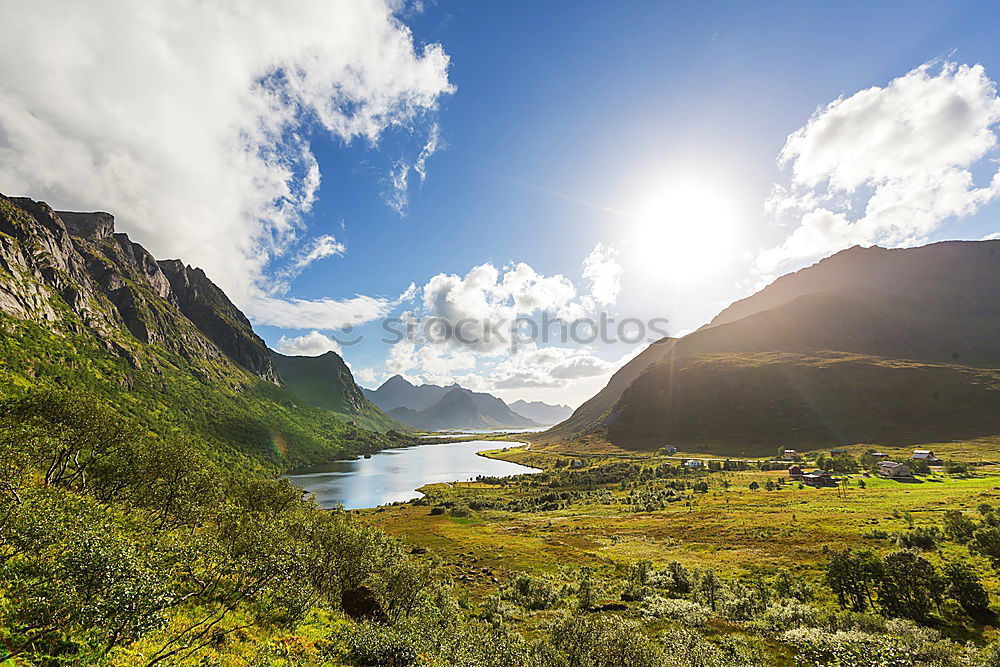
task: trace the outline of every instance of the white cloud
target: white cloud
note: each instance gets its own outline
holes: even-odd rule
[[[489,384],[499,389],[531,388],[564,386],[568,380],[595,376],[609,373],[613,370],[614,364],[601,359],[582,349],[556,346],[542,347],[530,345],[507,358],[498,364],[488,379]]]
[[[273,299],[254,299],[273,285],[266,277],[290,249],[302,246],[302,217],[315,202],[322,174],[306,138],[317,127],[344,141],[359,139],[375,143],[388,128],[421,134],[440,97],[454,90],[448,79],[449,58],[440,45],[415,46],[411,32],[393,13],[399,3],[380,0],[299,0],[288,3],[176,0],[61,2],[54,0],[8,0],[0,4],[0,180],[7,194],[23,194],[46,200],[58,208],[111,211],[121,228],[159,257],[179,257],[202,268],[239,304],[266,318],[257,307],[273,305]],[[321,237],[291,264],[314,261],[336,246],[333,240]],[[436,144],[437,129],[432,147],[418,159],[420,171]]]
[[[397,343],[391,348],[385,364],[386,371],[437,384],[459,382],[471,388],[508,387],[555,387],[572,378],[591,377],[607,372],[611,365],[588,353],[570,348],[537,348],[536,341],[525,342],[524,334],[541,334],[541,313],[567,322],[596,315],[598,306],[611,307],[617,299],[621,272],[616,248],[598,243],[584,261],[582,272],[589,288],[581,293],[571,279],[561,274],[543,275],[525,262],[511,263],[500,268],[489,262],[472,268],[464,275],[440,274],[431,277],[421,289],[411,285],[400,297],[399,302],[420,296],[416,309],[403,313],[402,319],[413,327],[415,336]],[[519,325],[518,318],[532,318],[538,326],[533,333],[528,326]],[[560,336],[563,328],[553,320],[547,334]]]
[[[412,170],[418,174],[421,186],[427,177],[426,162],[439,148],[439,128],[438,124],[432,124],[427,140],[416,158],[412,163],[403,158],[398,159],[389,175],[389,182],[390,188],[385,197],[386,203],[401,216],[405,216],[409,198],[409,175]]]
[[[375,370],[367,366],[352,373],[356,381],[357,382],[364,387],[373,388],[380,384],[380,377]]]
[[[273,280],[268,281],[271,293],[285,293],[290,287],[290,282],[299,275],[314,262],[333,256],[343,256],[346,251],[346,246],[331,235],[322,235],[312,239],[308,246],[300,251],[290,262],[288,266],[277,272]]]
[[[794,216],[796,226],[780,246],[762,252],[757,259],[758,270],[769,273],[791,261],[818,257],[854,244],[912,245],[922,242],[947,219],[969,215],[1000,194],[1000,172],[990,165],[990,181],[977,186],[973,171],[987,167],[986,156],[997,148],[996,124],[1000,121],[1000,105],[995,84],[982,67],[948,63],[923,65],[881,87],[873,87],[839,99],[816,111],[805,125],[790,135],[779,156],[779,165],[791,167],[790,187],[776,186],[765,208],[775,216]]]
[[[359,295],[352,298],[343,300],[331,299],[321,299],[311,300],[262,296],[255,297],[252,303],[251,311],[253,323],[289,328],[328,330],[356,326],[373,321],[388,314],[395,303],[387,299]]]
[[[409,374],[423,382],[442,384],[450,384],[454,371],[472,369],[476,364],[476,356],[469,351],[437,345],[417,345],[410,341],[404,340],[394,344],[391,348],[385,364],[387,372],[391,374]]]
[[[342,354],[339,343],[335,340],[314,330],[307,334],[292,338],[282,336],[277,343],[277,350],[283,354],[291,356],[319,356],[331,351]]]
[[[616,258],[618,251],[614,246],[598,243],[584,261],[583,277],[589,281],[591,294],[596,303],[603,306],[610,306],[616,302],[620,289],[620,280],[623,270]]]

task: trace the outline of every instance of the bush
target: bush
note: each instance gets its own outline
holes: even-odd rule
[[[640,613],[645,616],[655,618],[664,618],[678,621],[689,626],[701,626],[707,622],[710,614],[709,610],[697,603],[681,599],[666,598],[656,595],[651,595],[644,600],[640,608]]]
[[[915,549],[923,551],[927,551],[935,549],[941,536],[940,530],[935,526],[928,527],[917,527],[909,531],[898,533],[895,538],[896,545],[903,549]]]
[[[525,573],[518,573],[503,585],[500,592],[500,599],[505,600],[529,610],[539,610],[550,609],[558,605],[566,595],[565,586],[556,583],[546,578],[533,577]]]
[[[948,538],[960,544],[966,544],[971,540],[976,529],[976,523],[959,510],[949,510],[944,513],[943,523],[944,531]]]
[[[979,614],[987,610],[989,606],[989,597],[979,578],[975,569],[966,563],[954,561],[946,564],[943,571],[944,576],[947,583],[947,595],[956,600],[965,611],[971,615]]]
[[[349,656],[357,665],[385,667],[406,667],[417,663],[418,653],[410,638],[394,628],[372,623],[361,623],[347,637]]]

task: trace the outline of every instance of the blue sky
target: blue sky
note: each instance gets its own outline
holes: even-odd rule
[[[951,238],[978,239],[998,231],[995,132],[1000,112],[994,82],[1000,76],[999,9],[989,2],[644,2],[502,3],[426,1],[401,7],[375,0],[340,5],[302,0],[281,13],[263,3],[256,14],[209,3],[150,2],[139,15],[128,2],[110,2],[107,15],[13,1],[5,24],[20,26],[0,48],[5,85],[0,93],[0,132],[11,140],[0,156],[0,189],[47,199],[58,207],[112,210],[122,228],[160,257],[178,256],[205,268],[249,314],[268,345],[289,353],[315,354],[337,348],[369,387],[397,371],[417,381],[458,382],[504,396],[579,404],[643,346],[634,342],[536,345],[512,351],[483,345],[388,345],[379,341],[383,316],[446,317],[552,313],[668,319],[672,335],[690,331],[772,279],[854,243],[904,245]],[[364,337],[357,345],[334,345],[337,318],[364,321],[348,338]],[[20,43],[62,28],[60,46],[40,53]],[[18,122],[29,112],[48,124],[42,134]],[[63,94],[82,101],[71,116],[58,101]],[[407,188],[393,187],[401,168],[407,170]],[[318,191],[307,174],[322,174]],[[41,150],[51,135],[62,142]],[[202,24],[226,29],[204,34]]]
[[[524,261],[543,274],[560,273],[579,282],[582,260],[597,242],[620,242],[630,221],[572,200],[578,198],[616,209],[628,209],[645,188],[657,188],[657,174],[680,172],[732,187],[735,202],[755,229],[754,246],[780,241],[782,231],[767,228],[762,204],[782,172],[774,162],[788,135],[804,124],[815,109],[837,98],[890,80],[936,58],[986,65],[987,72],[1000,72],[1000,53],[990,19],[995,9],[983,3],[659,3],[573,3],[572,10],[558,3],[440,3],[406,19],[418,42],[440,42],[452,58],[450,77],[458,91],[442,100],[438,116],[444,147],[430,158],[426,182],[410,188],[407,212],[401,217],[384,203],[387,141],[377,147],[314,138],[325,181],[311,221],[315,229],[328,231],[348,246],[345,255],[320,261],[294,282],[293,293],[306,298],[366,294],[394,296],[440,272],[464,275],[474,264]],[[628,315],[668,317],[673,331],[694,329],[753,286],[728,275],[687,297],[683,279],[662,281],[632,295],[624,288],[616,309]],[[930,238],[978,238],[997,229],[994,206],[971,218],[944,224]],[[371,338],[364,344],[344,350],[353,366],[380,368],[387,350]],[[270,344],[298,332],[259,327]],[[611,348],[597,352],[613,360],[622,352]],[[561,390],[537,393],[555,401]],[[625,275],[622,286],[639,286]]]

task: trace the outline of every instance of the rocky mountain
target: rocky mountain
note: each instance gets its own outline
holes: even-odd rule
[[[363,389],[365,396],[381,409],[387,413],[392,410],[401,407],[416,411],[427,409],[436,403],[447,393],[448,389],[444,387],[433,385],[414,385],[398,374],[391,377],[375,390]]]
[[[5,363],[0,369],[3,381],[21,387],[50,384],[59,390],[72,388],[99,393],[131,412],[144,412],[145,421],[184,425],[215,445],[255,451],[254,455],[302,460],[344,450],[344,423],[360,405],[362,418],[374,411],[384,426],[396,424],[354,394],[342,403],[345,412],[335,414],[297,405],[297,397],[283,388],[271,354],[245,317],[205,273],[176,260],[160,261],[115,228],[110,214],[55,211],[43,202],[0,195],[0,342]],[[377,429],[376,420],[365,424]]]
[[[276,383],[280,381],[265,343],[253,330],[248,319],[206,275],[203,270],[186,265],[179,260],[162,260],[157,263],[167,280],[174,300],[184,315],[228,356],[237,363],[260,377]]]
[[[549,433],[549,437],[576,437],[594,433],[626,448],[653,449],[667,443],[725,453],[766,453],[779,443],[802,446],[863,442],[903,442],[966,438],[1000,432],[1000,241],[938,243],[911,249],[852,248],[779,280],[754,295],[731,305],[709,324],[682,339],[661,341],[620,371],[604,391],[575,412],[572,418]]]
[[[524,428],[539,425],[532,420],[512,411],[503,400],[486,393],[473,392],[456,385],[445,387],[434,385],[414,385],[396,374],[375,390],[364,390],[367,397],[376,405],[392,417],[415,427],[427,429],[474,428]]]
[[[511,411],[501,399],[487,394],[478,394],[454,385],[446,391],[440,400],[428,408],[418,411],[401,406],[387,412],[390,416],[413,426],[427,430],[474,428],[492,429],[507,428],[523,428],[537,425],[536,423]]]
[[[569,406],[563,405],[554,405],[539,401],[529,402],[520,399],[508,405],[513,412],[528,418],[539,424],[546,425],[558,424],[568,418],[574,412]]]

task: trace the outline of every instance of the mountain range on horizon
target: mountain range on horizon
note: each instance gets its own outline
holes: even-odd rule
[[[389,378],[375,390],[363,389],[367,398],[390,416],[414,427],[429,430],[472,428],[528,428],[557,423],[554,421],[538,421],[514,410],[501,399],[488,393],[474,392],[455,384],[444,386],[429,384],[415,385],[398,374]],[[558,411],[559,406],[551,406],[543,403],[531,409],[540,416],[539,410]]]

